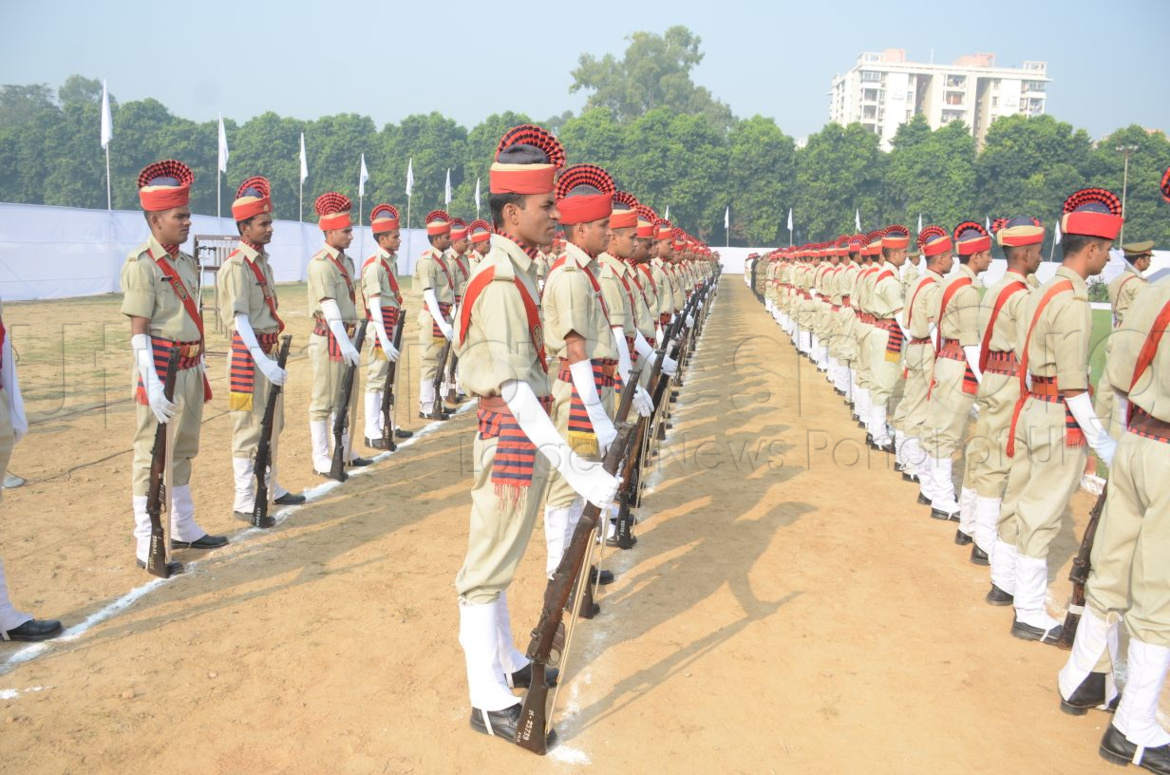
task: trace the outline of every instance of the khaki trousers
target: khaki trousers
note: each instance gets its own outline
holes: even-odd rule
[[[313,377],[313,381],[309,414],[310,421],[329,421],[338,407],[346,366],[343,360],[334,361],[329,358],[327,337],[313,334],[309,338],[308,353]],[[358,403],[359,387],[355,372],[355,383],[351,392],[348,410],[348,428],[354,429]]]
[[[1111,610],[1122,613],[1131,636],[1149,644],[1170,647],[1170,476],[1170,444],[1127,432],[1120,441],[1112,464],[1108,494],[1091,555],[1092,566],[1086,589],[1087,602],[1094,613],[1103,620]]]
[[[232,456],[238,458],[254,458],[262,430],[262,422],[266,406],[273,386],[257,367],[254,373],[254,390],[251,410],[236,410],[230,412],[233,427],[232,440]],[[275,403],[272,436],[273,448],[284,426],[284,402],[282,398]]]
[[[921,435],[926,453],[937,459],[949,459],[959,447],[968,423],[969,413],[977,395],[965,393],[962,389],[967,362],[946,358],[936,358],[933,372],[934,386],[929,399],[925,424]]]
[[[1013,409],[1019,394],[1018,377],[984,371],[975,405],[979,406],[979,415],[965,451],[966,466],[963,487],[975,490],[980,497],[999,499],[1003,497],[1012,461],[1006,454],[1006,446]]]
[[[175,436],[173,444],[172,485],[176,487],[189,485],[193,459],[198,453],[204,401],[203,369],[196,367],[177,371],[173,403],[177,405],[176,413],[169,422],[175,426]],[[147,496],[152,455],[158,422],[149,407],[136,403],[136,426],[133,443],[132,484],[132,494],[136,496]]]
[[[998,528],[1000,538],[1007,544],[1015,545],[1020,555],[1033,558],[1046,558],[1051,541],[1059,531],[1062,515],[1070,499],[1078,487],[1087,462],[1087,446],[1070,447],[1065,444],[1065,406],[1063,401],[1051,403],[1029,397],[1016,427],[1015,446]]]
[[[874,326],[867,339],[870,356],[869,370],[870,374],[870,391],[871,405],[876,407],[887,405],[894,392],[900,377],[900,362],[887,360],[886,355],[886,348],[889,334],[887,330]]]
[[[556,379],[552,383],[551,391],[553,398],[551,417],[562,439],[568,439],[569,416],[572,393],[572,383]],[[547,507],[565,507],[570,505],[580,496],[557,471],[551,471],[548,476],[546,503]],[[613,417],[615,410],[615,392],[612,387],[603,387],[600,392],[600,397],[608,416]],[[598,460],[596,455],[582,455],[585,460]]]

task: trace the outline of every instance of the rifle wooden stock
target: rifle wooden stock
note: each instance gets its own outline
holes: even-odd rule
[[[256,527],[269,528],[275,524],[275,520],[268,516],[268,473],[271,463],[271,444],[276,404],[282,392],[282,386],[271,384],[261,424],[261,431],[254,460],[254,475],[257,482],[251,524]],[[281,338],[281,344],[277,360],[279,368],[284,369],[286,365],[292,336],[286,335]]]
[[[433,390],[434,398],[432,408],[432,414],[437,418],[441,418],[443,410],[442,397],[440,393],[442,382],[445,375],[446,365],[450,356],[451,352],[453,337],[451,339],[447,339],[440,354],[435,376],[433,382]]]
[[[167,427],[165,423],[158,423],[153,446],[147,494],[146,511],[150,521],[151,531],[146,568],[150,574],[162,578],[169,578],[170,572],[166,558],[166,536],[162,522],[162,513],[170,509],[166,501],[169,497],[164,483],[167,442]],[[167,401],[173,403],[180,353],[178,346],[169,349],[166,376],[164,382],[164,396]]]
[[[345,470],[345,455],[344,434],[348,424],[348,415],[349,405],[353,390],[358,364],[347,365],[339,392],[338,403],[335,412],[333,428],[334,446],[330,474],[330,478],[342,482],[346,481],[348,476]],[[368,325],[368,320],[362,320],[358,328],[354,343],[354,347],[360,355]]]
[[[382,440],[386,449],[390,451],[396,451],[396,445],[394,441],[393,412],[395,401],[396,370],[397,361],[390,361],[382,395],[381,408],[383,423]],[[393,337],[393,346],[400,354],[406,316],[406,309],[400,307]]]
[[[1090,512],[1089,519],[1077,555],[1074,559],[1069,576],[1072,585],[1072,596],[1060,637],[1055,645],[1063,650],[1071,650],[1086,601],[1085,587],[1091,570],[1091,553],[1095,540],[1095,536],[1107,497],[1107,482]]]
[[[583,588],[588,588],[588,571],[584,568],[601,516],[601,508],[588,503],[574,530],[571,540],[546,588],[540,619],[533,632],[527,652],[532,672],[530,687],[524,699],[516,740],[517,745],[540,755],[547,753],[548,715],[548,687],[546,681],[546,670],[573,588],[585,573]],[[626,422],[635,390],[625,390],[622,394],[615,421],[618,427],[618,436],[608,450],[603,463],[604,470],[616,476],[633,440],[634,427]],[[631,384],[636,384],[640,371],[640,367],[631,373]],[[562,675],[564,675],[567,654],[562,653],[560,659]]]
[[[458,400],[458,396],[456,386],[456,372],[458,361],[458,356],[451,354],[448,360],[449,365],[446,371],[447,392],[446,397],[448,402],[454,404]]]

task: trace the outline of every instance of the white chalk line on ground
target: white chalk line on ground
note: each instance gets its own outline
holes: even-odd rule
[[[173,581],[192,575],[203,561],[184,562],[185,572],[166,579],[156,578],[132,590],[92,614],[81,622],[66,629],[62,635],[52,640],[31,644],[16,651],[0,664],[0,675],[6,674],[17,666],[28,662],[46,653],[53,644],[76,641],[93,627],[128,607],[148,594]],[[306,497],[306,503],[279,509],[273,515],[278,527],[292,515],[344,483],[330,480],[304,490],[302,494]],[[436,420],[416,431],[412,437],[397,444],[398,449],[409,446],[439,429],[444,421]],[[238,533],[232,539],[230,545],[237,545],[263,533],[270,533],[274,528],[249,527]],[[376,466],[370,466],[348,473],[351,478],[371,473]],[[455,414],[464,414],[477,404],[473,401],[468,401],[457,409]],[[373,461],[377,463],[396,453],[386,451],[374,457]]]

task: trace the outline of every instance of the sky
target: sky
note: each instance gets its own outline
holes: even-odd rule
[[[0,83],[49,83],[54,89],[72,73],[107,80],[111,93],[121,102],[154,96],[180,116],[203,122],[222,114],[239,122],[269,110],[304,120],[341,112],[370,115],[379,126],[416,113],[442,112],[469,128],[490,114],[513,109],[538,121],[583,106],[585,93],[570,94],[571,74],[581,53],[621,55],[631,31],[661,32],[679,23],[701,36],[705,57],[692,76],[741,117],[767,115],[795,139],[815,132],[828,121],[828,94],[833,76],[852,68],[860,52],[903,47],[912,61],[950,62],[964,53],[992,52],[999,66],[1017,66],[1026,60],[1048,61],[1048,113],[1085,129],[1096,139],[1130,123],[1170,131],[1170,0],[986,0],[977,4],[914,0],[879,3],[859,0],[685,3],[655,0],[533,4],[454,0],[445,2],[309,3],[300,0],[169,4],[139,1],[49,0],[43,3],[0,0],[0,23],[6,40],[0,48]]]

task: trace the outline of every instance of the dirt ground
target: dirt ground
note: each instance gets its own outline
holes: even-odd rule
[[[86,773],[158,771],[192,773],[688,772],[911,773],[1096,773],[1105,769],[1095,750],[1109,717],[1097,711],[1075,719],[1059,712],[1054,679],[1066,652],[1010,638],[1011,610],[984,605],[988,574],[952,543],[954,525],[933,521],[883,455],[869,454],[841,399],[790,345],[738,277],[727,277],[676,408],[674,426],[653,474],[635,549],[605,555],[620,578],[602,591],[600,617],[581,624],[557,710],[561,745],[544,759],[470,732],[453,581],[465,550],[473,415],[468,412],[434,428],[341,486],[325,485],[310,472],[306,415],[309,372],[303,356],[292,361],[280,458],[283,484],[314,497],[267,532],[233,521],[224,358],[211,359],[217,397],[206,409],[202,447],[192,482],[201,525],[232,536],[232,546],[212,553],[179,552],[190,572],[162,583],[134,567],[129,496],[131,416],[127,331],[114,298],[6,305],[5,318],[21,354],[21,377],[34,426],[10,464],[30,484],[6,493],[0,511],[0,546],[17,606],[66,621],[69,637],[43,645],[0,644],[0,766],[4,772]],[[543,593],[544,539],[539,528],[509,595],[518,645],[523,651]],[[1062,615],[1069,591],[1067,571],[1093,498],[1079,493],[1052,553],[1052,613]],[[297,355],[308,339],[303,286],[280,288]],[[399,421],[416,431],[417,353],[411,346]],[[414,342],[417,294],[411,294],[407,342]],[[226,352],[221,336],[209,348]]]

